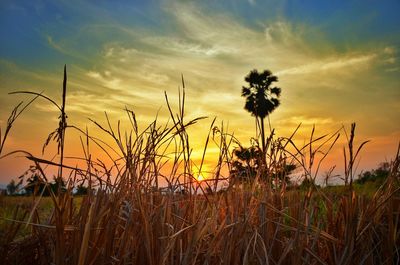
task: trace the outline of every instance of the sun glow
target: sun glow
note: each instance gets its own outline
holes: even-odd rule
[[[201,174],[200,173],[197,177],[197,181],[203,181],[205,179],[203,175]]]

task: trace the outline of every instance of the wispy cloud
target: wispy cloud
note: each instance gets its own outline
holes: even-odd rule
[[[87,73],[87,77],[88,76],[95,80],[100,82],[101,85],[114,90],[118,90],[121,89],[120,83],[121,85],[121,81],[120,79],[111,77],[111,73],[109,71],[105,70],[103,75],[98,72],[90,71]]]
[[[306,126],[312,125],[321,126],[322,126],[335,123],[333,119],[329,117],[317,117],[307,116],[301,115],[303,116],[296,116],[288,117],[290,118],[284,120],[280,120],[279,123],[286,125],[296,126],[297,125],[301,123],[302,124]]]
[[[249,4],[254,5],[252,6],[256,5],[256,0],[248,0]]]
[[[58,51],[62,53],[68,54],[67,53],[60,45],[55,42],[51,36],[48,35],[46,36],[47,42],[49,45],[49,46]]]
[[[371,66],[371,63],[377,58],[376,54],[372,53],[372,54],[361,55],[357,56],[344,56],[337,58],[331,58],[320,60],[310,63],[305,64],[295,67],[287,69],[282,70],[276,73],[277,75],[281,75],[296,74],[300,75],[316,73],[320,72],[333,71],[337,71],[343,69],[349,70],[348,68],[352,66],[353,70],[359,70],[363,68]]]

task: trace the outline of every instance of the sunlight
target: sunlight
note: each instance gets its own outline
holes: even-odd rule
[[[201,174],[199,174],[196,179],[198,180],[196,181],[200,181],[200,182],[204,180],[205,179],[203,175]]]

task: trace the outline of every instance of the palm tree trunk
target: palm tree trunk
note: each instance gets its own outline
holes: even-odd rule
[[[264,118],[259,119],[261,120],[261,138],[262,148],[263,162],[262,160],[263,165],[266,165],[266,156],[265,147],[266,149],[265,142],[265,131],[264,122]]]

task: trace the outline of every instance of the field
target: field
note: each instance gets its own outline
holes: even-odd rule
[[[67,125],[64,107],[66,96],[66,76],[65,72],[63,98],[60,108],[59,128],[49,136],[49,141],[55,139],[60,151],[60,162],[49,161],[23,152],[34,164],[39,183],[48,184],[49,178],[42,169],[44,165],[59,168],[58,178],[66,182],[65,189],[51,190],[48,185],[49,198],[36,191],[34,197],[0,197],[1,211],[1,264],[223,264],[398,264],[400,260],[400,234],[399,153],[395,156],[390,165],[389,175],[378,189],[365,193],[357,191],[353,167],[362,145],[354,147],[355,123],[352,127],[345,154],[346,160],[345,185],[339,188],[320,188],[315,183],[319,167],[326,154],[317,160],[318,150],[327,154],[338,138],[338,133],[317,138],[311,135],[310,142],[300,147],[295,145],[291,138],[279,138],[272,135],[265,139],[266,161],[261,163],[256,157],[240,158],[241,152],[232,152],[232,145],[241,146],[230,134],[212,124],[204,149],[210,141],[216,141],[221,151],[211,178],[199,180],[203,161],[196,168],[192,160],[187,128],[200,119],[185,121],[184,94],[179,100],[179,109],[174,113],[166,97],[173,124],[159,127],[156,120],[142,132],[138,131],[134,113],[127,110],[132,126],[132,132],[123,135],[118,128],[113,129],[107,119],[108,127],[95,122],[114,142],[120,156],[111,167],[90,159],[89,144],[101,146],[106,155],[110,155],[109,145],[81,130],[86,168],[73,168],[63,161],[64,138],[67,130],[78,129]],[[287,166],[293,163],[306,181],[304,186],[289,185]],[[83,181],[89,184],[88,195],[81,197],[72,196],[73,188]],[[16,107],[9,121],[9,129],[20,113]],[[164,187],[159,186],[160,178],[168,184]],[[164,174],[167,163],[169,171],[168,176]],[[44,95],[32,93],[38,99]],[[225,188],[219,183],[229,183]],[[226,168],[230,174],[225,176]],[[169,153],[171,145],[174,151]]]
[[[186,195],[151,193],[146,194],[129,191],[107,194],[103,192],[84,197],[80,206],[73,203],[76,199],[67,194],[58,197],[60,210],[49,214],[51,199],[45,197],[35,212],[35,216],[28,227],[29,231],[24,231],[25,224],[14,222],[8,222],[6,231],[2,231],[3,260],[5,264],[48,264],[58,259],[61,264],[246,264],[299,264],[358,264],[396,264],[398,258],[397,247],[399,243],[398,227],[400,207],[400,198],[391,194],[389,183],[383,190],[377,192],[375,197],[367,198],[350,191],[346,194],[325,197],[318,194],[310,195],[291,191],[285,194],[260,189],[256,192],[240,189],[212,195]],[[16,205],[15,198],[2,198],[3,205]],[[20,214],[13,219],[27,220],[22,213],[29,207],[20,207]],[[23,229],[22,236],[12,238],[17,229]],[[38,218],[44,212],[51,217],[47,219]],[[28,201],[33,198],[21,198]]]

